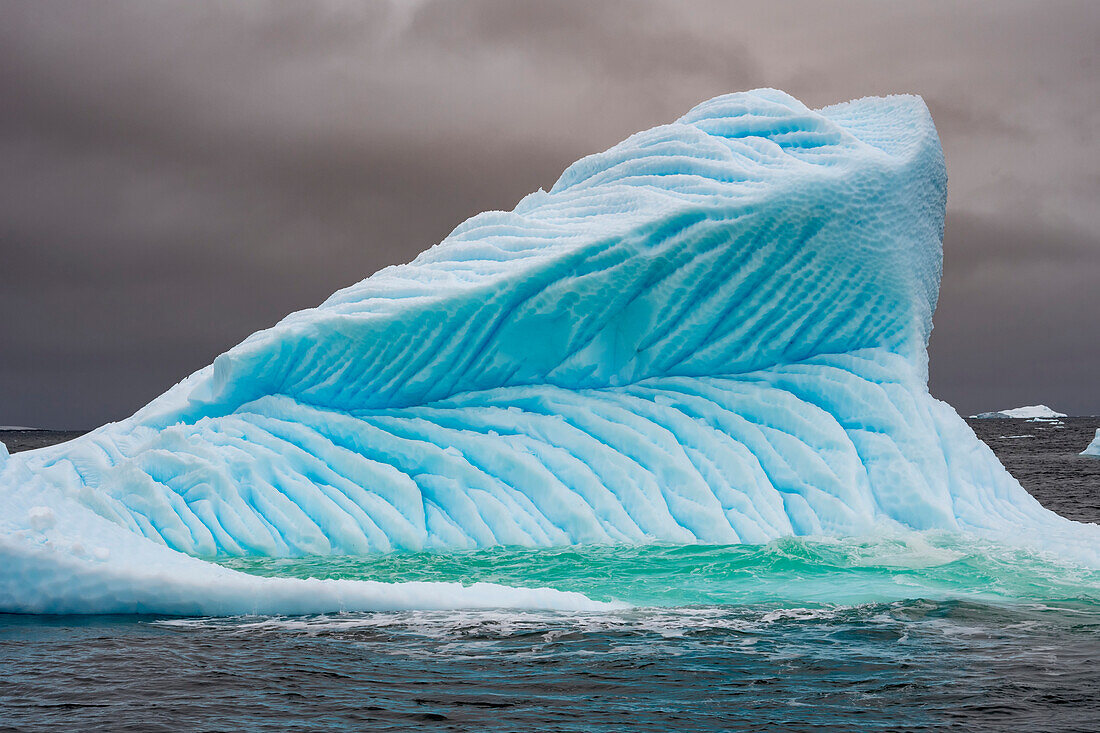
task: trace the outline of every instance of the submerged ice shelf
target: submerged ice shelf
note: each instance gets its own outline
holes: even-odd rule
[[[1029,539],[1083,562],[1097,563],[1098,527],[1074,524],[1047,511],[1025,492],[952,409],[926,392],[926,346],[939,286],[946,177],[940,144],[926,106],[916,97],[869,98],[814,111],[776,90],[759,90],[706,101],[674,123],[653,128],[570,166],[551,189],[526,196],[513,211],[480,213],[407,265],[390,267],[252,336],[130,417],[61,446],[0,458],[0,610],[139,610],[173,612],[482,604],[577,607],[584,599],[548,591],[465,592],[454,587],[346,586],[319,592],[316,582],[253,578],[202,562],[190,556],[327,554],[516,545],[648,542],[759,543],[789,535],[856,535],[882,526],[956,530]]]

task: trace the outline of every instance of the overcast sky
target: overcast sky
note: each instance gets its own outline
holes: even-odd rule
[[[780,87],[814,107],[867,95],[904,92],[922,94],[932,111],[946,151],[950,179],[944,280],[931,351],[931,391],[966,413],[1042,402],[1074,414],[1100,414],[1100,2],[753,2],[454,2],[15,2],[0,0],[0,423],[79,429],[122,418],[250,333],[390,264],[406,261],[482,209],[509,209],[530,190],[550,186],[568,163],[645,128],[675,119],[699,101],[721,93],[763,86]]]

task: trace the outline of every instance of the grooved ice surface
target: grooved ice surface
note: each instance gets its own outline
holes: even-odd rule
[[[1041,537],[1048,547],[1095,563],[1097,527],[1072,524],[1039,507],[955,413],[926,392],[926,347],[938,290],[946,180],[941,148],[926,107],[916,96],[865,99],[814,111],[776,90],[759,90],[706,101],[674,123],[649,130],[570,166],[550,191],[530,194],[510,212],[480,213],[407,265],[388,268],[249,338],[123,422],[108,425],[68,444],[16,455],[0,463],[0,610],[134,610],[376,606],[583,604],[576,596],[502,589],[493,597],[439,587],[341,585],[340,599],[289,581],[252,579],[184,556],[385,552],[402,549],[645,541],[759,543],[785,535],[864,534],[883,524]],[[30,518],[38,508],[50,509],[50,526]]]

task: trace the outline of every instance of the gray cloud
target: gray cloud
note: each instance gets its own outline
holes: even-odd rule
[[[1100,235],[1035,221],[1009,222],[955,212],[949,219],[945,236],[945,262],[940,301],[930,345],[930,382],[933,393],[969,413],[988,405],[1015,403],[1046,403],[1084,414],[1098,414],[1097,364],[1100,359],[1096,319],[1100,278]]]
[[[1088,321],[1098,310],[1100,206],[1097,32],[1100,14],[1094,3],[760,3],[745,9],[721,2],[237,2],[0,2],[0,156],[0,422],[83,428],[123,416],[258,328],[440,240],[463,219],[486,208],[509,208],[531,189],[549,186],[568,163],[644,128],[674,119],[700,100],[735,89],[775,85],[816,106],[870,94],[914,91],[927,99],[944,141],[951,181],[945,279],[932,347],[932,390],[966,412],[1040,400],[1074,412],[1100,412],[1095,376],[1100,330]]]

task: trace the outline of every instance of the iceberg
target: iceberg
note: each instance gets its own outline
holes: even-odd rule
[[[1050,419],[1066,417],[1068,415],[1056,411],[1044,405],[1033,405],[999,411],[985,412],[970,416],[974,419],[1011,418],[1022,419]]]
[[[582,543],[762,543],[785,536],[866,534],[878,527],[949,530],[1031,541],[1085,562],[1098,563],[1099,527],[1072,523],[1043,508],[1011,477],[956,412],[927,392],[927,343],[939,287],[946,179],[942,150],[928,110],[917,96],[866,98],[813,111],[780,90],[758,90],[712,98],[681,117],[572,164],[550,190],[531,193],[511,211],[479,213],[406,265],[389,267],[243,341],[127,419],[64,444],[13,455],[0,466],[0,611],[227,613],[477,605],[599,607],[582,597],[545,590],[309,581],[252,577],[197,559],[224,556],[288,556]]]
[[[1079,455],[1100,458],[1100,428],[1098,428],[1093,439],[1090,443]]]

